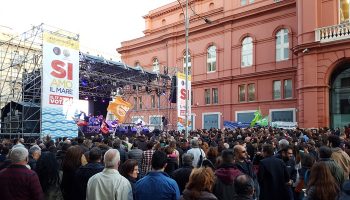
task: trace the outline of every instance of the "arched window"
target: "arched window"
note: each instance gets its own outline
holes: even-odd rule
[[[253,62],[253,41],[251,37],[247,37],[243,40],[242,44],[242,48],[241,52],[242,56],[241,61],[241,66],[244,67],[252,66]]]
[[[188,56],[188,74],[191,75],[191,56],[189,51]],[[183,67],[184,69],[183,71],[185,74],[186,70],[186,52],[184,52],[183,57]]]
[[[159,72],[160,67],[159,66],[159,62],[157,58],[154,58],[153,61],[153,71],[155,72]]]
[[[137,61],[136,61],[134,66],[136,67],[140,66],[140,63]]]
[[[207,71],[210,72],[216,71],[216,46],[212,46],[214,45],[210,46],[207,50]]]
[[[349,0],[339,0],[339,21],[341,22],[348,21],[349,19],[349,11],[350,7],[349,4],[350,4]]]
[[[288,29],[281,29],[281,30],[277,32],[276,37],[276,61],[278,61],[287,60],[289,57],[289,42],[288,33]]]

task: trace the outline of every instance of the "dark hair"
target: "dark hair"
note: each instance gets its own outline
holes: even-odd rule
[[[42,153],[36,165],[36,171],[38,175],[43,191],[46,192],[50,186],[55,186],[59,181],[59,170],[58,163],[56,159],[55,154],[49,151],[47,151]]]
[[[99,160],[101,160],[102,154],[102,152],[100,148],[98,147],[93,147],[89,152],[89,162],[95,162]]]
[[[319,157],[322,158],[331,158],[332,152],[331,148],[330,148],[326,146],[321,146],[319,149]]]
[[[312,156],[308,154],[304,154],[301,159],[301,163],[302,167],[304,167],[310,169],[313,165],[315,162],[315,158]]]
[[[157,151],[154,152],[152,158],[151,163],[152,167],[154,170],[158,170],[164,168],[165,164],[166,166],[167,160],[167,156],[165,152],[157,150]]]
[[[271,144],[264,144],[262,147],[262,151],[264,152],[269,156],[273,155],[273,148]]]
[[[253,179],[249,176],[245,174],[241,174],[243,175],[238,175],[234,180],[234,187],[237,194],[238,195],[252,195],[254,191],[254,183]]]
[[[311,187],[314,187],[315,191],[310,194],[310,199],[334,199],[338,196],[339,192],[339,188],[338,184],[332,174],[330,170],[324,162],[316,162],[311,169],[310,176],[308,184],[307,191],[309,191]]]
[[[71,171],[74,171],[80,167],[81,165],[81,158],[83,153],[81,147],[79,146],[73,146],[69,147],[62,163],[62,168],[65,172],[65,170]]]
[[[331,147],[339,147],[341,142],[340,138],[338,137],[340,136],[335,135],[331,135],[328,137],[328,141],[331,143]]]
[[[147,146],[146,144],[147,150],[151,150],[153,148],[154,144],[152,141],[147,142]]]
[[[222,159],[223,163],[232,163],[234,160],[234,154],[232,150],[223,150],[221,154]]]
[[[121,165],[120,170],[120,174],[124,176],[126,178],[128,177],[130,173],[132,173],[134,169],[138,164],[137,160],[133,159],[129,159],[127,160]]]

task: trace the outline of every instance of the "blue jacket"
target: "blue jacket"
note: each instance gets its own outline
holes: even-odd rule
[[[159,172],[151,171],[144,177],[138,181],[137,181],[135,189],[135,199],[138,200],[177,200],[180,198],[180,194],[178,186],[175,180],[171,179],[165,172]]]

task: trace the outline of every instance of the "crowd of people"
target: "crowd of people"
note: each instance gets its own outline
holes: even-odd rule
[[[67,200],[74,199],[81,200],[111,199],[162,200],[170,199],[197,200],[301,200],[341,200],[350,199],[350,183],[349,179],[350,167],[350,126],[341,131],[324,128],[316,129],[300,129],[286,130],[269,127],[255,127],[251,128],[197,130],[191,132],[186,139],[184,132],[154,130],[152,134],[129,137],[123,134],[119,137],[98,135],[94,137],[62,138],[52,139],[48,136],[41,139],[25,141],[19,138],[13,139],[2,139],[0,146],[0,191],[1,199],[62,199]]]

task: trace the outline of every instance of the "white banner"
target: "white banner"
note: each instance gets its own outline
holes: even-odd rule
[[[177,129],[181,132],[184,128],[185,130],[186,122],[186,79],[185,74],[177,72],[177,118],[178,116],[177,125]],[[191,130],[192,123],[191,122],[191,76],[188,76],[188,129]]]
[[[79,42],[64,36],[51,34],[44,31],[43,36],[43,62],[42,85],[42,134],[45,135],[50,134],[53,138],[60,137],[76,137],[78,134],[78,128],[74,120],[75,115],[80,112],[76,105],[79,99]]]
[[[297,127],[297,122],[288,122],[278,121],[274,121],[276,122],[271,122],[271,126],[275,128],[291,129],[293,129]]]

